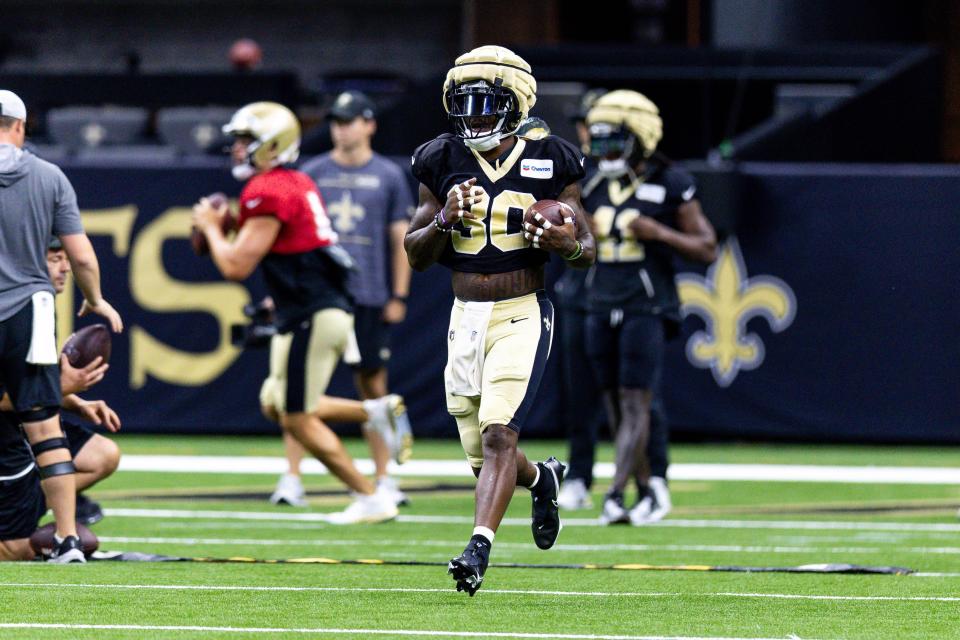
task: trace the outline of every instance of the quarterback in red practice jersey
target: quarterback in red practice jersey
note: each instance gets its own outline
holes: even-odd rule
[[[395,504],[358,471],[338,436],[311,411],[324,393],[334,369],[348,347],[353,329],[352,307],[344,284],[350,260],[339,246],[317,187],[309,176],[285,166],[295,161],[299,155],[300,125],[292,111],[277,103],[257,102],[237,110],[223,131],[235,139],[231,148],[234,178],[246,181],[240,200],[239,231],[232,243],[224,235],[219,221],[228,212],[225,203],[218,210],[204,197],[194,207],[193,222],[208,240],[211,256],[220,273],[229,280],[243,280],[262,264],[267,287],[274,302],[277,332],[271,343],[271,373],[261,392],[261,405],[274,407],[284,428],[358,496],[353,505],[330,518],[337,523],[376,522],[391,519],[398,514]]]

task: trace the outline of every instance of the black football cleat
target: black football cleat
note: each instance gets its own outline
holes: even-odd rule
[[[88,526],[92,525],[102,520],[104,516],[103,512],[99,504],[81,493],[78,493],[76,497],[76,521]]]
[[[69,535],[61,541],[54,540],[55,546],[51,555],[47,562],[60,564],[75,563],[85,563],[86,559],[78,536]]]
[[[452,559],[448,565],[448,573],[456,580],[458,592],[465,591],[472,597],[480,587],[488,564],[490,549],[490,543],[484,538],[480,536],[473,536],[462,554]]]
[[[553,546],[562,528],[559,512],[558,498],[566,467],[559,462],[556,458],[551,456],[544,462],[536,463],[540,470],[540,478],[537,484],[531,491],[532,499],[532,520],[531,527],[534,540],[539,548],[545,550]]]

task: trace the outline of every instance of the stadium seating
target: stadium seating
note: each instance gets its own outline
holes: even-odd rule
[[[72,150],[105,146],[131,144],[139,142],[145,131],[149,113],[146,108],[108,106],[110,107],[70,107],[51,109],[47,114],[47,131],[53,142],[63,145]]]
[[[221,128],[230,118],[234,109],[226,107],[193,107],[186,106],[161,109],[157,114],[157,132],[163,142],[176,148],[177,152],[187,155],[202,155],[212,151],[219,153],[222,139]]]

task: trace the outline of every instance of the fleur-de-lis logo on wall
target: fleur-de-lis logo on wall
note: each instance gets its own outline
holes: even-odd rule
[[[334,224],[337,231],[343,233],[348,233],[354,230],[356,226],[355,222],[364,218],[365,214],[365,210],[362,205],[353,202],[351,195],[349,191],[344,191],[340,200],[328,205],[328,210],[332,215],[334,219]]]
[[[752,317],[761,316],[765,318],[774,332],[781,332],[790,326],[795,316],[797,304],[794,294],[788,285],[775,277],[767,276],[746,277],[746,269],[741,251],[735,238],[731,237],[724,245],[716,262],[709,268],[705,278],[696,274],[684,273],[676,278],[683,316],[693,314],[702,317],[707,328],[692,335],[686,345],[687,357],[692,364],[700,368],[710,368],[718,386],[728,387],[741,370],[755,369],[763,363],[764,346],[759,336],[746,333],[746,324]]]

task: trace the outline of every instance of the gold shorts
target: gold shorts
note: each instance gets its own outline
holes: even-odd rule
[[[269,373],[260,390],[260,402],[262,406],[272,407],[279,413],[298,413],[312,410],[325,392],[336,366],[346,350],[353,331],[353,316],[345,311],[337,308],[327,308],[314,313],[310,320],[305,322],[289,333],[275,335],[271,338]]]
[[[543,290],[520,297],[498,301],[494,305],[487,324],[483,348],[484,357],[481,374],[480,395],[472,397],[450,394],[449,367],[446,376],[446,400],[448,413],[456,419],[462,445],[472,467],[479,468],[483,461],[481,433],[492,425],[504,425],[519,433],[530,412],[549,356],[553,330],[553,307]],[[453,337],[460,325],[465,303],[456,299],[451,314],[448,336],[448,348],[453,349]]]

